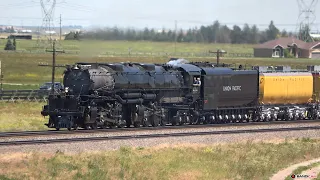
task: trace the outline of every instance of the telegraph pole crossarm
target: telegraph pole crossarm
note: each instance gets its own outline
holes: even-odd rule
[[[65,53],[65,51],[57,51],[55,48],[55,40],[53,43],[53,50],[51,51],[46,50],[46,52],[52,52],[53,54],[52,69],[52,80],[51,93],[53,96],[54,92],[55,76],[56,59],[56,53]]]
[[[209,53],[215,53],[217,58],[217,66],[219,66],[220,56],[222,54],[226,54],[227,52],[223,50],[218,49],[216,52],[212,51],[209,51]]]

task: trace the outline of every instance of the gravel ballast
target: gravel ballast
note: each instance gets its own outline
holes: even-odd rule
[[[318,123],[298,124],[275,124],[265,125],[243,126],[238,126],[216,127],[193,128],[170,129],[159,129],[153,131],[151,127],[150,130],[134,131],[120,131],[115,132],[110,131],[110,132],[105,131],[105,132],[77,134],[70,134],[50,135],[32,136],[22,137],[24,136],[18,137],[5,137],[0,139],[0,142],[17,141],[41,140],[59,139],[72,138],[82,138],[99,137],[122,136],[148,135],[149,134],[157,134],[180,133],[203,132],[225,131],[246,130],[271,129],[278,128],[288,128],[311,127],[316,127],[320,126],[320,122]]]
[[[114,140],[106,141],[79,142],[67,143],[46,144],[30,145],[8,146],[0,146],[0,153],[18,153],[16,152],[27,153],[34,152],[53,153],[59,151],[67,153],[78,153],[92,151],[110,150],[114,150],[118,149],[123,146],[140,147],[165,146],[170,146],[176,144],[190,144],[203,145],[221,143],[232,143],[245,141],[249,140],[254,141],[272,141],[295,138],[320,138],[320,130],[305,130],[301,131],[272,132],[254,133],[232,134],[208,135],[195,136],[173,137],[166,137],[143,139]],[[195,131],[200,131],[200,128]],[[202,131],[209,131],[207,129]],[[141,131],[136,133],[142,133]],[[163,133],[168,133],[167,131]],[[123,133],[119,135],[124,135]]]

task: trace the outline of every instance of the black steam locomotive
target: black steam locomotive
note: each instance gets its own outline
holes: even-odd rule
[[[49,116],[49,121],[46,125],[50,128],[55,128],[58,130],[61,128],[76,129],[80,127],[87,129],[114,127],[125,127],[155,126],[170,124],[175,125],[223,122],[246,121],[250,119],[254,119],[258,116],[257,109],[259,94],[259,72],[255,70],[243,70],[226,67],[216,66],[210,63],[179,63],[179,60],[174,60],[172,64],[117,63],[77,63],[72,67],[68,67],[65,72],[63,82],[65,88],[62,93],[50,94],[48,101],[48,105],[45,105],[41,113],[44,116]]]

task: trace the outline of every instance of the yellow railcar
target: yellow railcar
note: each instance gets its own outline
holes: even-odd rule
[[[281,104],[304,104],[311,101],[313,94],[313,78],[312,73],[304,72],[294,72],[282,73],[276,72],[278,73],[260,73],[259,102],[266,105],[276,104],[280,105]]]

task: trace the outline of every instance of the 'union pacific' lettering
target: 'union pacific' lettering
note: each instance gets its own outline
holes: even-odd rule
[[[223,86],[223,91],[241,91],[241,86]]]

